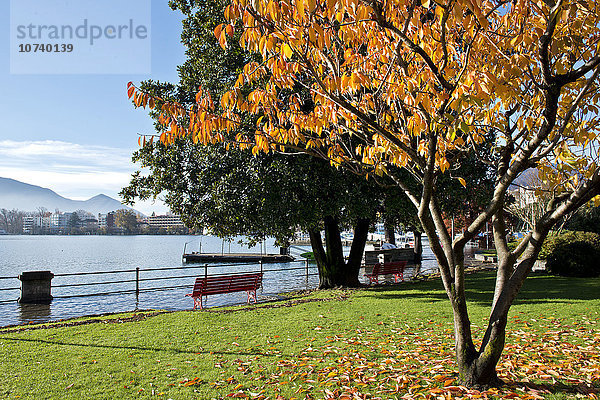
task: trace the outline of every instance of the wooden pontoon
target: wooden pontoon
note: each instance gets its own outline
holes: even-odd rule
[[[294,257],[286,254],[282,255],[278,254],[243,253],[242,253],[191,253],[187,254],[184,254],[182,259],[184,263],[250,263],[254,262],[273,263],[287,262],[294,261]]]

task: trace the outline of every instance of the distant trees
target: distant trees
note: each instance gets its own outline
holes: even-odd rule
[[[9,210],[4,208],[0,209],[0,228],[10,234],[18,234],[22,233],[23,229],[23,218],[25,215],[25,213],[16,209]]]
[[[138,227],[138,223],[136,214],[132,210],[120,209],[115,212],[114,221],[116,227],[121,228],[125,231],[125,233],[129,234],[137,232]]]
[[[68,226],[71,228],[76,228],[80,227],[81,223],[81,219],[77,213],[72,213],[70,217],[68,222]]]
[[[82,231],[81,227],[82,223],[81,219],[77,213],[71,213],[69,218],[67,222],[67,232],[72,235],[77,235],[82,233]]]

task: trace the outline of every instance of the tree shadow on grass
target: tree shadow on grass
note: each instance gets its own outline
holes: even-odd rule
[[[126,346],[112,345],[93,343],[72,343],[63,341],[53,340],[39,339],[21,338],[2,336],[0,340],[4,341],[23,342],[27,342],[40,345],[50,345],[74,347],[87,347],[100,349],[119,350],[145,351],[154,352],[168,352],[176,354],[205,355],[212,354],[223,355],[246,356],[282,357],[289,357],[289,355],[279,353],[269,353],[257,350],[252,352],[237,350],[225,351],[200,349],[198,350],[189,350],[174,348],[167,348],[140,346]]]
[[[593,300],[600,299],[600,278],[569,278],[539,274],[535,274],[527,278],[514,304],[525,303],[529,304],[542,303],[570,303],[574,300]],[[420,282],[407,282],[377,286],[368,291],[380,298],[400,298],[420,300],[427,302],[447,301],[448,297],[442,286],[441,278]],[[494,272],[486,271],[468,275],[465,284],[466,288],[465,292],[467,301],[481,305],[490,305],[493,297],[496,276]]]
[[[575,384],[567,384],[560,382],[552,384],[537,384],[529,382],[506,382],[506,387],[513,389],[524,389],[528,392],[544,397],[549,394],[564,394],[569,396],[576,395],[582,395],[587,396],[594,393],[596,395],[600,393],[600,387],[587,385],[583,383]]]

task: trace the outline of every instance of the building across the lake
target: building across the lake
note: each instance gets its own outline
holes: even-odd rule
[[[113,212],[115,211],[104,214],[99,213],[98,216],[98,228],[113,228],[114,226],[115,218],[114,220],[115,212]]]
[[[51,222],[51,218],[48,216],[43,217],[39,216],[24,216],[23,219],[23,233],[29,234],[42,233],[46,233],[50,232]]]
[[[179,216],[171,214],[161,215],[155,215],[153,214],[144,220],[150,227],[155,228],[185,228],[184,224]]]
[[[67,229],[69,222],[73,213],[53,213],[50,217],[50,229],[52,233],[55,233]]]
[[[117,211],[112,211],[104,214],[100,213],[96,216],[88,212],[81,210],[73,212],[61,212],[57,211],[53,213],[47,212],[45,216],[27,215],[22,217],[22,233],[27,234],[122,234],[126,232],[123,227],[117,225]],[[157,234],[189,233],[188,230],[179,216],[170,213],[163,215],[154,215],[141,219],[137,214],[137,223],[136,227],[130,229],[129,233]]]

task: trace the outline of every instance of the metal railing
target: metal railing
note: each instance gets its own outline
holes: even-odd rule
[[[20,290],[20,287],[8,287],[6,288],[0,288],[0,297],[4,291],[16,291]],[[3,276],[5,277],[0,277],[0,281],[9,280],[15,280],[19,278],[12,276]],[[12,302],[14,302],[16,299],[7,300],[0,298],[0,304]]]
[[[193,283],[165,285],[158,286],[154,285],[146,286],[147,283],[196,278],[200,274],[183,274],[155,275],[179,270],[185,272],[202,269],[202,276],[217,275],[214,271],[231,268],[256,267],[263,273],[303,271],[303,273],[290,276],[293,277],[305,277],[307,287],[310,276],[318,276],[315,265],[311,266],[308,259],[287,262],[284,264],[293,264],[282,268],[266,268],[263,262],[239,263],[226,263],[195,265],[187,265],[159,268],[139,268],[122,270],[67,273],[54,273],[54,281],[59,284],[52,284],[53,298],[58,299],[125,294],[135,294],[138,298],[140,293],[181,289],[182,288],[191,288]],[[132,274],[132,276],[124,279],[115,279],[99,281],[81,281],[69,282],[69,278],[74,278],[98,276],[104,277],[112,275],[122,275],[124,274]],[[10,291],[20,291],[20,287],[5,287],[0,289],[0,304],[11,303],[17,300],[16,296],[12,298],[3,298],[2,293]],[[19,280],[14,276],[3,276],[0,280]],[[95,288],[99,290],[82,292],[78,289]],[[301,263],[301,266],[293,266]]]

